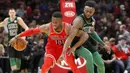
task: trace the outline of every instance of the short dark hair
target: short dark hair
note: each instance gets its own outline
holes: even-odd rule
[[[52,17],[61,18],[62,18],[62,13],[58,11],[57,11],[53,13],[52,16]]]
[[[96,2],[92,0],[89,0],[85,2],[85,6],[90,6],[88,7],[96,8]]]

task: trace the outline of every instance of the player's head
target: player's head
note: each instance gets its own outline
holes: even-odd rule
[[[62,16],[61,12],[54,12],[52,15],[52,24],[54,29],[56,29],[60,27],[61,25],[62,27]]]
[[[86,1],[85,4],[84,9],[83,13],[84,12],[86,18],[89,18],[93,16],[95,12],[96,2],[91,0],[90,1]]]
[[[10,8],[9,11],[9,15],[10,17],[14,17],[16,14],[16,12],[14,8]]]

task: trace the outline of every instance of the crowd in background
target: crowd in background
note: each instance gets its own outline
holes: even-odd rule
[[[106,69],[106,73],[110,73],[115,71],[117,73],[122,73],[129,68],[130,64],[130,56],[129,58],[130,52],[129,53],[130,46],[129,48],[130,42],[130,7],[129,5],[130,1],[128,0],[95,0],[97,3],[96,13],[95,13],[94,17],[96,21],[95,29],[96,31],[105,43],[106,43],[110,46],[112,50],[109,53],[104,50],[101,49],[100,44],[98,48],[101,55],[104,61]],[[29,28],[33,28],[45,23],[51,21],[51,14],[55,11],[60,10],[59,4],[59,0],[0,0],[0,21],[1,21],[6,17],[8,16],[8,11],[9,7],[15,7],[16,9],[17,15],[23,18],[23,19],[28,26]],[[28,71],[32,73],[37,73],[38,66],[39,67],[40,67],[43,61],[44,51],[45,53],[44,47],[46,35],[43,35],[42,33],[40,34],[29,37],[27,37],[28,43],[27,48],[23,51],[22,62],[21,72],[24,71]],[[4,55],[0,57],[0,66],[4,72],[5,73],[10,71],[8,57],[8,50],[7,46],[8,40],[7,30],[6,27],[1,27],[0,30],[0,44],[3,44],[5,51]],[[81,14],[83,11],[84,4],[86,0],[74,0],[76,1],[76,5],[77,15]]]

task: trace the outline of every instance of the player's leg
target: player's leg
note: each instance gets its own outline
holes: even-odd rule
[[[74,73],[81,73],[79,69],[78,69],[76,64],[75,63],[75,59],[73,55],[72,54],[70,55],[66,55],[66,61],[68,65],[69,65],[73,72]]]
[[[46,73],[50,68],[53,64],[54,63],[54,59],[50,57],[46,56],[44,58],[44,64],[42,66],[42,73]]]
[[[83,47],[87,48],[92,54],[93,56],[94,63],[96,64],[98,71],[98,73],[105,73],[105,68],[104,63],[99,53],[98,54],[96,47],[97,49],[97,42],[90,37],[83,45]]]
[[[20,70],[21,66],[21,59],[20,58],[16,58],[16,60],[17,70]]]
[[[97,67],[98,73],[105,73],[105,68],[104,63],[99,53],[97,52],[95,52],[91,55],[93,55],[94,63],[95,63]]]
[[[87,61],[86,66],[86,67],[88,71],[88,73],[94,73],[94,67],[93,62],[94,64],[93,59],[91,52],[87,49],[83,47],[81,47],[75,51],[75,54],[82,57]]]
[[[24,52],[15,50],[15,56],[16,62],[17,70],[20,70],[21,66],[21,61],[22,53]]]
[[[9,58],[11,69],[11,71],[13,71],[17,70],[17,68],[15,56],[15,49],[13,47],[9,46],[8,46],[9,50]]]
[[[9,58],[11,69],[12,71],[17,70],[17,67],[15,58],[11,57]]]

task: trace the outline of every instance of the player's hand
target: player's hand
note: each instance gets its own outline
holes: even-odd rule
[[[14,46],[16,43],[16,38],[14,36],[9,42],[11,46]]]
[[[66,53],[69,55],[72,53],[74,56],[74,53],[76,49],[77,48],[73,47]]]
[[[65,53],[62,53],[58,60],[57,59],[58,64],[59,62],[65,59]]]
[[[14,37],[15,39],[19,38],[20,35],[17,35]]]
[[[19,37],[21,35],[16,35],[16,36],[12,38],[9,42],[12,47],[15,46],[16,42],[16,41]]]
[[[20,37],[20,35],[20,34],[17,35],[13,38],[17,38],[16,39]],[[25,37],[21,37],[21,38],[25,40],[27,38]]]

